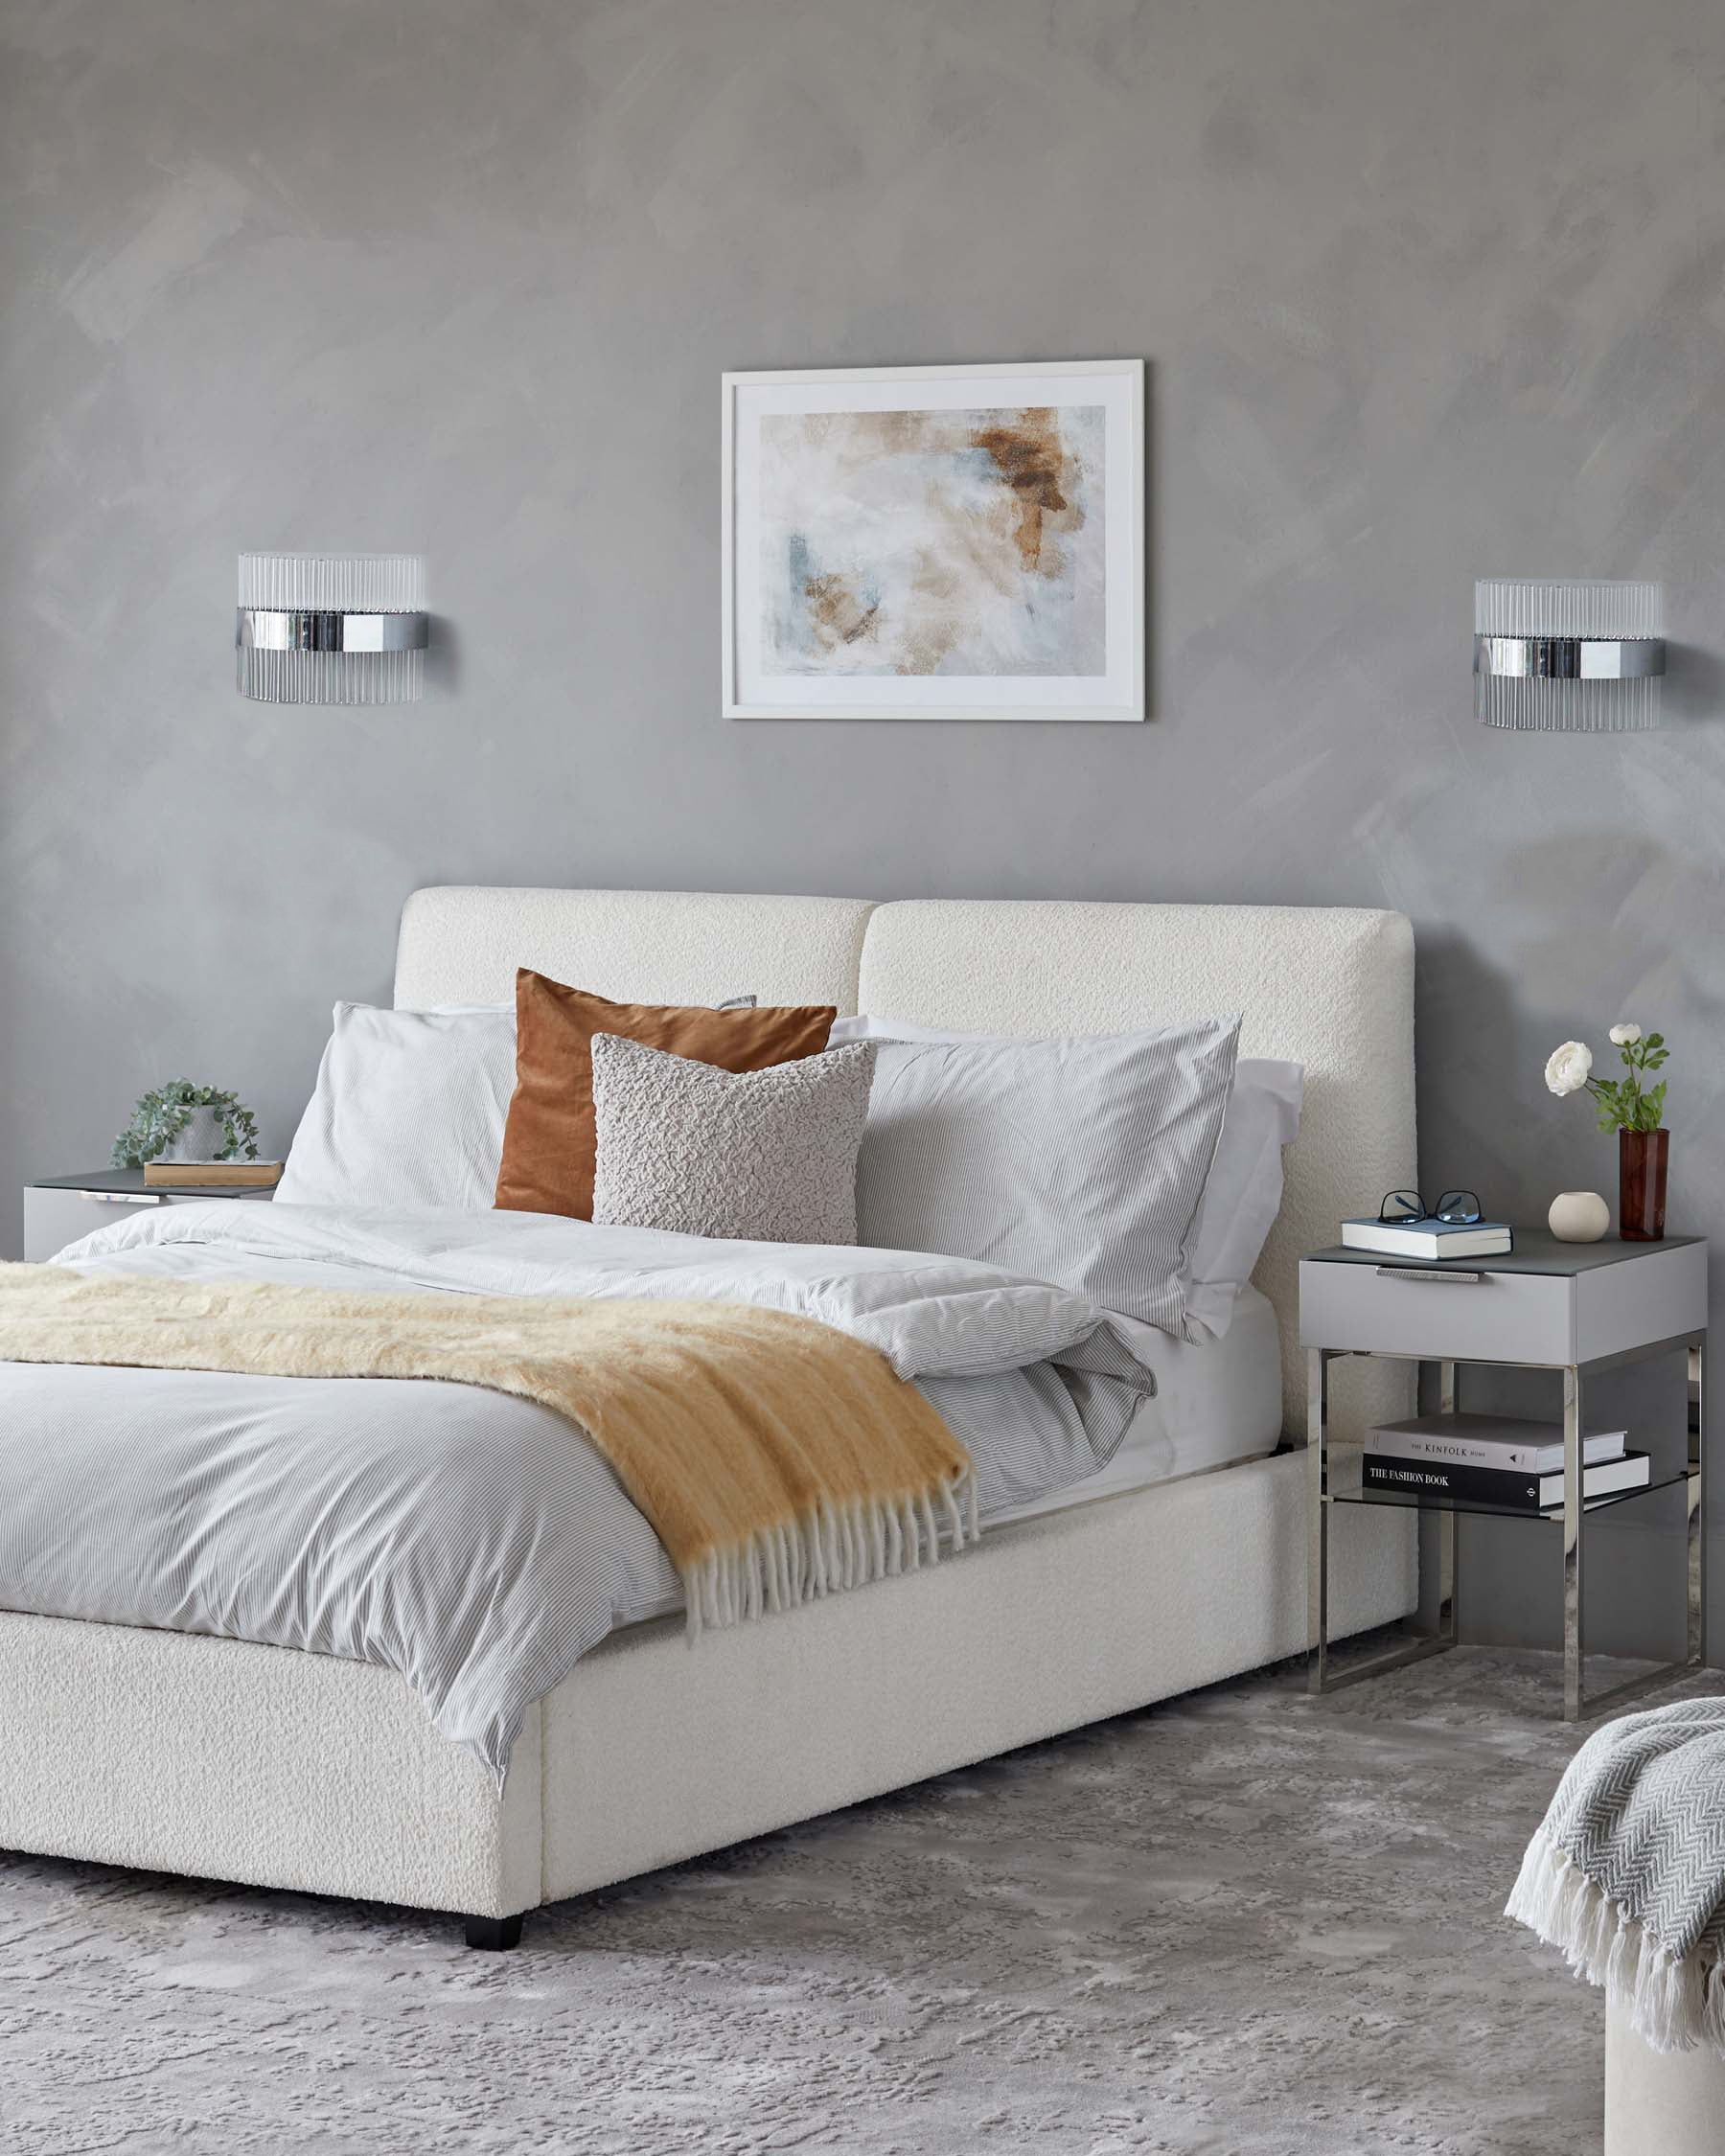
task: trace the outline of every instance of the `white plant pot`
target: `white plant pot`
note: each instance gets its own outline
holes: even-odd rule
[[[227,1143],[221,1110],[206,1107],[189,1110],[189,1122],[157,1158],[166,1162],[193,1163],[213,1161],[219,1157]]]

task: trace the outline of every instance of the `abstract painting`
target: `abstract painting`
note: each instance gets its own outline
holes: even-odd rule
[[[1090,719],[1142,718],[1142,367],[1135,361],[725,377],[725,712],[738,717]]]
[[[769,670],[791,674],[951,675],[1101,674],[1104,655],[1104,417],[1100,406],[770,415],[761,421],[762,578],[773,592],[767,628]]]

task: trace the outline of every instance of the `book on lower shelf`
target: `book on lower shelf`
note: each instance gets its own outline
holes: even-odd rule
[[[1561,1469],[1554,1473],[1498,1470],[1432,1459],[1404,1458],[1374,1452],[1362,1453],[1362,1491],[1487,1503],[1535,1514],[1561,1508],[1564,1501],[1564,1476]],[[1583,1501],[1589,1503],[1649,1485],[1651,1476],[1650,1455],[1627,1450],[1619,1456],[1583,1469]]]
[[[171,1188],[268,1188],[279,1182],[283,1172],[283,1162],[241,1159],[205,1162],[150,1161],[144,1165],[145,1187]]]
[[[1366,1451],[1394,1457],[1535,1474],[1561,1473],[1564,1463],[1564,1435],[1560,1423],[1540,1419],[1461,1411],[1407,1418],[1368,1428],[1364,1440]],[[1583,1465],[1592,1466],[1622,1457],[1627,1447],[1626,1429],[1588,1432],[1583,1442]]]
[[[1510,1254],[1513,1242],[1512,1229],[1507,1224],[1488,1222],[1454,1223],[1427,1219],[1416,1224],[1389,1222],[1369,1217],[1346,1219],[1341,1225],[1342,1247],[1414,1261],[1434,1261]]]

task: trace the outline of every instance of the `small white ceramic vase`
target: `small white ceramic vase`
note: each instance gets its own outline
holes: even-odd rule
[[[1610,1209],[1602,1196],[1590,1191],[1572,1191],[1558,1194],[1552,1203],[1548,1215],[1551,1231],[1557,1240],[1575,1243],[1596,1242],[1605,1236],[1610,1225]]]

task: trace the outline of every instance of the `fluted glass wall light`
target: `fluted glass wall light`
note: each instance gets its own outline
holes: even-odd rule
[[[252,700],[292,704],[382,704],[419,700],[423,692],[423,656],[428,634],[425,557],[405,554],[250,553],[239,557],[239,605],[236,632],[238,687]]]
[[[1499,728],[1602,732],[1646,730],[1660,723],[1662,680],[1666,668],[1663,588],[1657,582],[1501,580],[1476,582],[1475,687],[1476,714],[1483,723]]]

